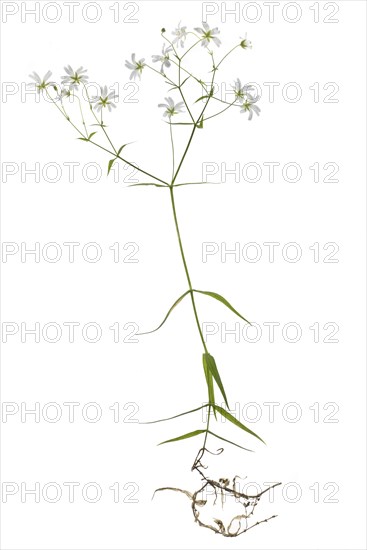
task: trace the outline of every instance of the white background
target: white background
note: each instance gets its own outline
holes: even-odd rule
[[[153,420],[200,406],[207,397],[201,362],[201,346],[188,300],[182,302],[159,332],[139,338],[139,343],[114,343],[110,325],[137,323],[142,331],[155,327],[186,286],[166,189],[128,187],[120,164],[120,182],[106,176],[108,154],[76,139],[77,135],[52,105],[21,93],[33,69],[43,75],[49,68],[58,82],[66,64],[88,67],[91,82],[119,86],[119,108],[105,119],[116,146],[133,141],[125,156],[164,179],[170,176],[169,133],[157,104],[168,95],[165,80],[145,69],[135,103],[127,103],[129,71],[123,65],[132,52],[148,60],[162,49],[161,26],[170,34],[180,20],[190,28],[202,25],[202,2],[138,2],[137,23],[122,21],[133,9],[120,3],[119,22],[114,22],[113,2],[99,2],[102,17],[95,24],[82,18],[83,0],[75,8],[75,23],[68,22],[68,8],[59,1],[60,20],[54,23],[24,13],[34,2],[2,2],[2,79],[9,93],[2,96],[3,163],[14,163],[18,172],[3,183],[2,241],[26,244],[58,242],[64,255],[55,263],[17,254],[2,259],[3,282],[2,309],[3,322],[35,324],[79,322],[74,343],[69,343],[65,326],[60,341],[54,344],[28,336],[22,344],[20,331],[3,344],[2,401],[32,407],[56,401],[62,408],[62,418],[54,423],[28,414],[22,423],[20,412],[2,419],[2,482],[25,483],[27,488],[52,482],[64,489],[59,503],[28,495],[22,503],[20,489],[2,505],[1,546],[5,549],[235,548],[278,549],[364,549],[365,373],[364,357],[365,199],[365,2],[297,2],[300,20],[291,24],[296,7],[282,15],[283,2],[275,10],[274,23],[269,21],[268,8],[261,1],[258,22],[253,7],[246,12],[241,1],[239,21],[224,12],[236,3],[217,3],[218,13],[207,18],[209,24],[220,28],[223,43],[216,59],[247,33],[254,49],[234,52],[217,75],[229,85],[235,78],[258,83],[262,89],[261,115],[251,121],[234,110],[212,120],[197,132],[179,181],[201,181],[203,162],[234,164],[258,163],[264,171],[258,183],[216,174],[222,185],[184,187],[177,190],[178,215],[194,287],[221,293],[248,318],[262,326],[262,335],[256,344],[229,336],[223,343],[219,334],[207,337],[209,348],[216,358],[231,405],[238,403],[240,419],[266,439],[266,447],[225,423],[214,430],[256,451],[252,454],[227,446],[222,456],[208,461],[212,477],[245,476],[263,488],[266,482],[282,481],[271,502],[264,496],[254,517],[259,520],[276,513],[278,517],[236,539],[225,539],[194,524],[189,501],[183,494],[164,492],[151,499],[154,489],[167,485],[194,491],[200,482],[189,470],[200,444],[199,438],[157,448],[159,441],[205,426],[199,413],[152,427],[123,421],[135,409],[134,420]],[[217,302],[201,295],[197,300],[201,320],[232,328],[239,319]],[[214,242],[223,250],[256,242],[263,253],[257,262],[218,253],[202,261],[203,242]],[[110,245],[138,244],[137,263],[114,262]],[[36,164],[59,163],[60,179],[21,174]],[[79,251],[88,242],[98,242],[103,252],[100,262],[86,262]],[[81,327],[92,321],[103,329],[100,341],[93,344],[82,340]],[[101,500],[93,504],[82,499],[81,487],[92,481],[102,489]],[[103,417],[95,424],[82,418],[81,409],[89,402],[99,403]],[[138,485],[137,502],[114,502],[110,486],[119,482],[123,501],[131,492],[130,482]],[[190,59],[208,81],[209,58],[200,46]],[[303,173],[298,182],[285,181],[280,170],[288,162],[298,163]],[[302,328],[301,340],[292,344],[282,337],[282,328],[291,321]],[[295,263],[282,258],[282,248],[289,242],[298,242],[303,256]],[[101,166],[102,174],[95,183],[83,179],[82,168],[91,161]],[[292,103],[281,91],[289,82],[297,82],[303,95]],[[326,322],[338,324],[337,343],[324,343]],[[324,182],[327,162],[338,164],[337,182]],[[337,243],[336,262],[326,264],[324,244]],[[64,242],[80,242],[74,263],[69,263]],[[74,423],[69,422],[65,402],[79,402]],[[74,503],[70,503],[65,482],[79,482]],[[264,162],[281,163],[270,183]],[[279,322],[273,344],[269,340],[266,322]],[[273,263],[269,261],[266,242],[278,242]],[[330,81],[339,87],[332,103],[323,101],[335,87],[323,89]],[[110,406],[119,402],[121,420],[115,424]],[[258,421],[252,422],[241,414],[248,403],[258,404],[246,409],[252,418],[260,410]],[[189,130],[177,126],[179,151]],[[296,423],[289,420],[296,411],[286,405],[295,402],[302,415]],[[80,163],[71,183],[66,162]],[[4,22],[5,4],[20,8]],[[265,82],[279,83],[272,102]],[[320,323],[320,343],[316,343],[310,326]],[[316,183],[310,166],[320,163],[320,181]],[[320,262],[314,262],[313,243],[320,243]],[[272,423],[266,402],[278,403]],[[337,6],[336,23],[323,21]],[[314,83],[319,83],[320,98],[315,102]],[[46,18],[55,18],[55,7],[50,6]],[[318,500],[310,487],[320,487]],[[211,440],[211,449],[218,449],[219,441]],[[193,89],[192,98],[200,97],[200,90]],[[93,5],[86,15],[94,19]]]

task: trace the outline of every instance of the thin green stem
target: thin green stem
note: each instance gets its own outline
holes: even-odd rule
[[[172,126],[170,123],[170,138],[171,142],[172,158],[172,177],[171,181],[173,180],[175,169],[175,153],[173,135]]]
[[[171,202],[174,219],[179,245],[181,256],[183,263],[189,287],[192,305],[197,326],[199,333],[205,352],[208,353],[206,343],[202,331],[199,320],[195,302],[193,289],[185,256],[181,237],[178,222],[176,209],[174,197],[174,190],[172,184],[170,187],[170,192]]]
[[[204,439],[203,447],[204,451],[206,450],[206,446],[207,438],[209,433],[210,421],[211,411],[212,407],[210,403],[208,408],[207,415],[207,422],[206,431]]]
[[[85,137],[84,135],[71,120],[64,108],[62,101],[61,100],[61,104],[62,108],[60,108],[56,101],[52,97],[49,93],[46,87],[45,89],[46,93],[49,98],[62,115],[74,128],[84,139]]]
[[[190,147],[193,138],[199,122],[203,116],[206,109],[210,100],[211,96],[209,95],[201,112],[193,128],[189,139],[178,167],[176,171],[175,175],[172,181],[172,186],[173,186],[176,179]],[[213,70],[213,74],[211,82],[211,90],[213,87],[214,79],[215,77],[216,69],[214,66]]]
[[[182,58],[181,58],[178,63],[173,59],[170,60],[178,67],[180,62],[181,69],[187,74],[199,83],[206,93],[207,92],[206,85],[206,84],[194,75],[189,71],[183,67],[181,62],[182,60]]]
[[[147,64],[144,64],[144,66],[150,69],[154,72],[158,74],[162,77],[167,79],[169,82],[171,84],[176,87],[177,87],[177,84],[172,81],[165,73],[161,73],[163,72],[157,70],[153,67]]]
[[[83,85],[90,108],[91,111],[93,115],[99,126],[100,126],[112,148],[115,154],[117,151],[112,142],[106,131],[102,122],[102,110],[101,113],[101,120],[100,122],[98,118],[94,111],[88,92],[86,85],[83,82]]]
[[[219,115],[227,110],[232,106],[235,104],[236,100],[234,102],[230,104],[226,107],[220,111],[208,117],[204,118],[204,121],[206,121]],[[240,105],[239,106],[240,108]]]
[[[179,83],[178,88],[181,96],[183,100],[187,110],[190,116],[193,123],[195,123],[195,120],[187,103],[184,95],[182,91],[181,78],[181,60],[180,60],[178,65],[179,73]]]
[[[113,152],[107,149],[95,142],[91,140],[89,140],[90,143],[107,152],[113,156],[120,159],[121,160],[125,163],[134,168],[140,172],[150,177],[155,180],[160,182],[165,185],[169,187],[169,183],[163,180],[144,170],[135,165],[119,155],[116,154],[116,152]]]
[[[182,55],[181,60],[198,44],[203,40],[200,38]],[[194,34],[194,35],[197,39],[198,37],[196,34],[197,33],[189,32],[186,34]]]
[[[240,47],[240,44],[238,44],[235,46],[226,54],[224,56],[218,64],[217,67],[217,70],[222,63],[233,51],[239,47]]]
[[[174,196],[174,184],[176,180],[189,149],[199,122],[203,117],[211,97],[210,93],[205,104],[192,130],[187,144],[178,167],[170,185],[170,191],[171,203],[178,241],[182,260],[189,287],[190,294],[194,315],[200,338],[204,348],[205,353],[208,353],[208,351],[201,327],[197,311],[193,289],[187,264],[184,251],[178,222]],[[208,415],[203,448],[205,451],[207,439],[209,432],[211,406],[209,405]],[[215,66],[213,57],[212,55],[213,65],[213,74],[211,82],[211,90],[213,89],[213,85],[217,69]]]
[[[172,184],[171,185],[173,186],[178,175],[182,165],[184,161],[194,136],[195,131],[197,127],[197,123],[196,122],[193,128],[188,142],[186,146],[185,150],[181,159],[178,167],[174,176],[172,180]]]
[[[179,244],[182,259],[187,279],[189,286],[191,299],[194,312],[195,318],[200,336],[205,352],[208,353],[207,347],[205,342],[198,317],[194,296],[193,289],[184,252],[178,223],[173,191],[174,183],[177,177],[188,152],[190,146],[199,121],[202,117],[205,110],[208,104],[210,98],[208,97],[207,101],[200,114],[194,126],[183,154],[180,163],[172,180],[170,188],[171,201],[174,218]],[[213,85],[215,73],[215,70],[214,70],[211,84]]]
[[[155,180],[160,182],[166,186],[169,186],[169,183],[140,168],[130,162],[119,155],[116,154],[116,150],[111,143],[113,148],[114,152],[113,152],[106,148],[91,140],[87,140],[92,144],[104,151],[115,157],[120,159],[125,163],[134,168],[140,172],[150,177]],[[84,135],[71,120],[67,114],[63,105],[61,109],[56,102],[49,93],[46,88],[46,93],[49,98],[52,102],[55,105],[62,115],[74,128],[84,139],[85,137]]]
[[[88,138],[88,132],[84,118],[83,112],[81,104],[80,98],[74,94],[73,93],[73,97],[75,97],[78,101],[80,112],[82,118],[82,122],[86,133],[86,138]]]
[[[172,41],[171,41],[166,37],[164,33],[161,33],[162,38],[169,43],[169,44],[172,48],[174,52],[174,53],[179,60],[179,56],[174,45]]]

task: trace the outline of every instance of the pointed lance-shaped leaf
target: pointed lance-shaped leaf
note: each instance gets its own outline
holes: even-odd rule
[[[178,122],[176,123],[172,122],[164,121],[166,124],[173,125],[189,125],[191,126],[195,124],[192,122],[185,122],[187,123],[182,122]]]
[[[204,354],[203,355],[203,366],[207,385],[208,391],[209,406],[210,405],[214,405],[215,403],[215,397],[213,380],[213,376],[207,364]],[[215,418],[217,418],[215,408],[213,408]]]
[[[119,156],[123,148],[127,146],[128,144],[133,143],[131,142],[129,143],[127,143],[121,146],[117,152],[115,158],[111,159],[108,164],[108,170],[107,175],[109,175],[111,169],[114,162]]]
[[[197,431],[190,432],[181,436],[164,441],[158,444],[158,445],[162,445],[171,442],[175,442],[181,440],[187,439],[201,434],[206,432],[206,430],[195,430]]]
[[[221,440],[231,444],[244,450],[251,452],[253,452],[253,451],[242,446],[241,446],[238,444],[224,438],[214,433],[209,430],[208,429],[208,433]]]
[[[139,424],[150,424],[157,423],[174,419],[184,415],[191,414],[189,413],[195,412],[209,406],[209,404],[204,404],[202,406],[189,411],[184,412],[174,416],[158,420],[154,421],[144,422],[139,422]]]
[[[248,433],[259,439],[259,440],[265,444],[264,440],[260,437],[254,432],[248,428],[243,424],[239,421],[227,411],[221,407],[217,405],[214,405],[214,409],[218,411],[222,416],[231,422],[236,426]]]
[[[129,143],[122,145],[119,149],[116,155],[118,157],[120,154],[123,148],[127,146]]]
[[[200,129],[204,129],[203,128],[204,117],[202,116],[198,124],[196,124],[196,127]]]
[[[196,103],[202,100],[206,99],[210,97],[210,95],[204,95],[200,97],[193,103]]]
[[[108,170],[107,175],[109,175],[110,171],[115,160],[115,158],[111,159],[108,163]]]
[[[186,291],[172,306],[169,310],[162,322],[157,328],[151,331],[146,332],[142,333],[137,333],[137,335],[143,335],[152,333],[160,329],[166,321],[172,311],[182,300],[186,295],[190,293],[190,291]]]
[[[226,395],[216,364],[214,357],[212,356],[208,353],[204,353],[203,356],[203,361],[206,364],[221,392],[227,407],[229,408],[229,407]]]
[[[181,84],[180,87],[182,87],[186,82],[188,80],[191,78],[191,75],[190,75],[186,78],[185,79]]]
[[[197,290],[194,289],[194,292],[200,293],[206,295],[207,295],[221,302],[222,303],[234,313],[239,317],[249,324],[252,324],[238,312],[225,298],[217,293],[214,292]]]
[[[158,184],[154,183],[146,182],[142,182],[144,183],[139,183],[128,185],[127,187],[143,186],[147,186],[164,187],[169,187],[169,185]]]

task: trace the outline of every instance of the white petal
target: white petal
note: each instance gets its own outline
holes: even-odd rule
[[[39,85],[41,82],[41,80],[39,75],[35,72],[33,72],[33,73],[29,75],[29,77],[36,81]]]

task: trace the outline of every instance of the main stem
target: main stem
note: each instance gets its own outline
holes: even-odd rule
[[[171,202],[174,219],[179,246],[182,260],[189,287],[190,295],[195,318],[200,337],[204,348],[205,352],[208,353],[206,343],[203,335],[198,316],[194,295],[193,289],[187,264],[182,243],[178,222],[176,209],[174,195],[174,190],[172,184],[170,187],[170,192]],[[206,449],[206,445],[210,421],[211,409],[211,405],[209,404],[207,416],[207,423],[206,430],[203,447],[204,451]]]
[[[203,116],[210,99],[210,95],[206,101],[204,106],[196,122],[195,122],[187,144],[177,168],[173,175],[170,187],[170,193],[172,209],[182,261],[187,279],[193,309],[196,323],[205,353],[209,353],[204,339],[197,312],[193,289],[184,252],[177,216],[174,195],[174,184],[176,180],[189,149],[199,122]],[[206,429],[203,447],[203,451],[205,451],[209,428],[212,405],[209,403]],[[180,77],[181,61],[180,59],[179,66],[179,85],[178,87],[182,97],[186,103],[181,88],[181,79]],[[212,88],[215,76],[216,70],[213,60],[213,74],[211,84],[211,88]],[[192,119],[194,120],[190,111],[189,111]]]
[[[196,306],[193,289],[183,248],[178,222],[176,209],[174,197],[174,193],[173,186],[170,186],[170,192],[171,202],[174,219],[177,234],[181,256],[183,263],[188,283],[194,314],[196,322],[200,336],[205,352],[208,353],[206,344],[201,328],[197,312]]]

